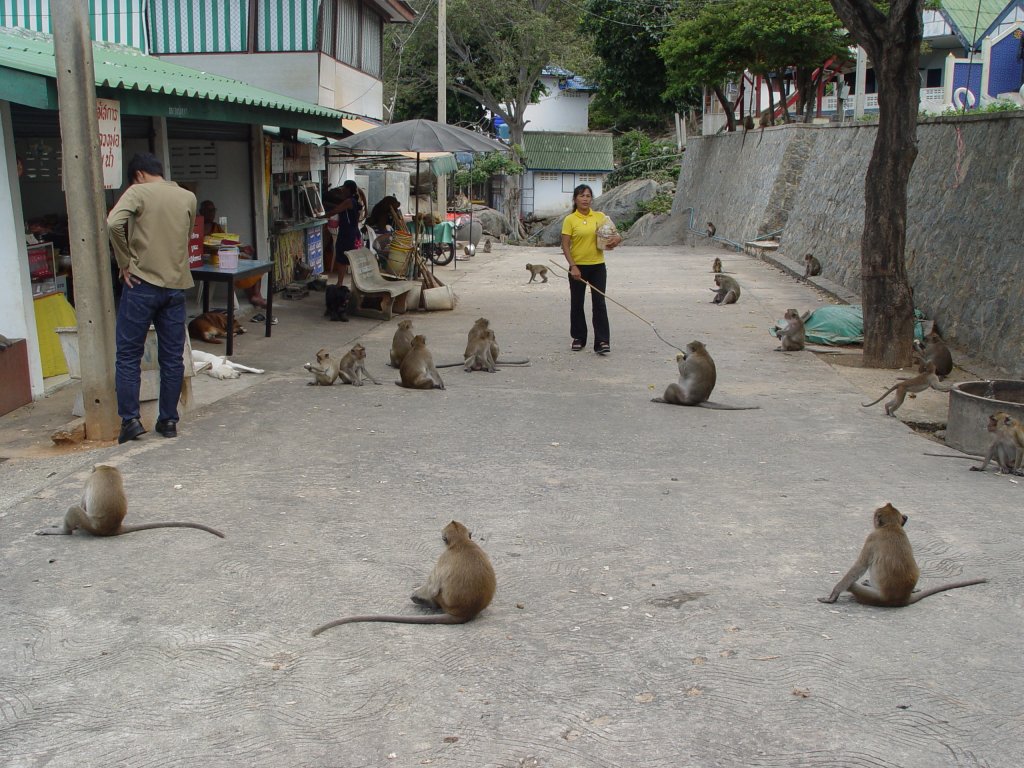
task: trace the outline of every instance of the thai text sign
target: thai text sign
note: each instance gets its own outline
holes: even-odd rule
[[[119,102],[114,100],[96,98],[97,105],[96,110],[99,132],[99,148],[105,189],[119,189],[122,184],[122,157],[120,107]]]

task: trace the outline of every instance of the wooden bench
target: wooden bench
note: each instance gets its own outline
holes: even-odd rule
[[[349,308],[351,314],[386,320],[390,320],[393,314],[402,314],[406,312],[409,293],[414,288],[422,286],[419,281],[401,280],[389,280],[382,276],[375,254],[367,248],[362,248],[344,252],[349,259],[352,287]]]

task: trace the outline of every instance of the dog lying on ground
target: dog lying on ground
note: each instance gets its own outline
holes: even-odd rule
[[[188,333],[191,338],[218,344],[224,343],[220,339],[228,336],[229,332],[227,326],[228,322],[227,315],[221,312],[206,312],[195,317],[188,325]],[[234,324],[234,335],[245,334],[245,330],[235,317]]]
[[[328,285],[326,288],[325,301],[326,305],[325,316],[332,321],[340,321],[347,322],[348,320],[346,313],[348,306],[351,290],[347,287],[342,285]]]
[[[239,378],[242,371],[258,374],[264,373],[263,369],[249,367],[229,360],[225,357],[214,355],[210,353],[198,350],[192,350],[192,358],[196,374],[204,373],[214,378],[223,380]]]

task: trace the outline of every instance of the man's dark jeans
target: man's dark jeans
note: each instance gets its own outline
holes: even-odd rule
[[[151,323],[155,326],[158,342],[158,362],[160,371],[159,420],[176,422],[178,418],[177,405],[183,383],[184,367],[183,357],[186,328],[186,304],[183,290],[163,288],[141,281],[133,287],[124,286],[118,306],[116,326],[116,359],[115,380],[119,414],[122,421],[140,417],[140,405],[141,367],[147,334]]]
[[[570,277],[569,282],[571,296],[570,309],[570,332],[573,339],[586,343],[588,336],[588,331],[585,313],[585,298],[588,285]],[[610,342],[610,332],[605,297],[591,289],[592,319],[594,330],[594,349],[597,350],[599,344]],[[578,265],[582,278],[601,291],[605,291],[607,279],[606,264],[602,263],[594,265]]]

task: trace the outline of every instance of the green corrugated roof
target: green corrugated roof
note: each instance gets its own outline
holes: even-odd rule
[[[574,171],[587,171],[608,172],[614,170],[612,135],[600,133],[585,133],[526,132],[523,137],[524,163],[529,170]]]
[[[1008,6],[1010,0],[942,0],[941,7],[963,38],[970,43],[976,43],[997,18]]]
[[[185,67],[142,54],[137,49],[106,43],[93,43],[96,88],[113,90],[112,98],[123,99],[122,110],[128,114],[144,114],[258,123],[262,122],[289,127],[341,131],[341,120],[355,115],[287,97],[232,79]],[[57,109],[53,36],[25,30],[0,29],[0,98],[44,109]]]

